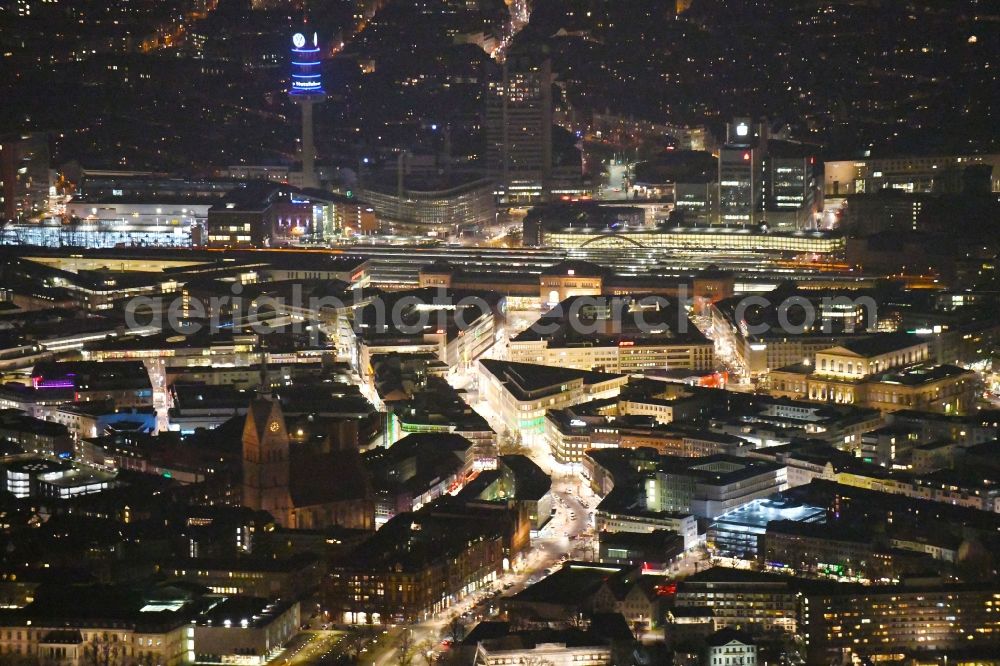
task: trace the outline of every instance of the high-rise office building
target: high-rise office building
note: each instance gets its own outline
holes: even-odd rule
[[[819,189],[819,169],[815,155],[816,146],[772,138],[767,121],[753,122],[746,118],[737,118],[727,125],[725,144],[720,148],[718,167],[718,222],[724,225],[748,226],[765,224],[770,228],[782,230],[812,228],[822,204],[822,195]]]
[[[502,79],[492,84],[489,91],[486,124],[487,143],[486,156],[489,172],[497,184],[500,202],[511,204],[532,204],[546,199],[550,185],[552,166],[552,76],[551,61],[545,52],[510,53],[504,63]]]
[[[21,135],[0,136],[0,221],[18,221],[46,210],[50,188],[49,151],[47,135],[40,133],[29,133]]]
[[[719,161],[719,222],[725,225],[748,226],[762,223],[766,192],[767,144],[767,125],[755,123],[745,118],[737,118],[727,125],[726,143],[720,148]]]
[[[716,207],[718,193],[718,184],[707,179],[690,178],[685,182],[675,182],[674,187],[674,197],[675,209],[681,216],[684,224],[708,224]]]
[[[768,226],[775,228],[812,228],[816,213],[821,209],[822,196],[819,187],[817,161],[814,151],[816,147],[806,144],[771,140],[768,145],[767,194],[766,205]]]

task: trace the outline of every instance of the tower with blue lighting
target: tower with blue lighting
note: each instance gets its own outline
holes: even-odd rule
[[[301,149],[303,187],[318,187],[318,181],[315,172],[315,148],[313,136],[313,105],[326,99],[322,83],[320,49],[318,45],[318,35],[314,32],[310,39],[301,32],[292,36],[292,59],[290,99],[302,108],[302,126]]]

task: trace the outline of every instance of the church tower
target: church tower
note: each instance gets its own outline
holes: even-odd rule
[[[289,488],[290,467],[289,454],[289,440],[280,404],[276,399],[257,398],[251,404],[247,414],[242,437],[243,453],[243,475],[242,504],[247,507],[270,512],[278,523],[284,526],[289,524],[292,506]]]

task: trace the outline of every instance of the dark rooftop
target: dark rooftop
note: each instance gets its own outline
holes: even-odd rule
[[[508,391],[519,400],[528,400],[560,392],[562,385],[581,379],[584,386],[612,380],[623,376],[613,374],[579,370],[545,365],[504,361],[492,359],[480,359],[480,363],[492,374],[503,382]]]
[[[916,336],[906,333],[885,333],[857,340],[851,340],[838,345],[863,357],[872,357],[911,347],[924,342]]]
[[[552,276],[557,275],[562,276],[591,277],[598,277],[602,276],[606,273],[606,269],[596,264],[581,260],[573,260],[569,259],[553,265],[543,270],[541,274]]]
[[[540,499],[551,490],[551,478],[532,460],[528,457],[523,455],[505,455],[500,458],[500,465],[511,470],[515,478],[515,498],[519,500],[526,500],[531,501]]]
[[[634,569],[628,565],[603,564],[591,562],[570,561],[564,564],[561,569],[515,595],[509,600],[525,602],[538,602],[569,605],[582,604],[606,581],[613,577],[626,575]]]

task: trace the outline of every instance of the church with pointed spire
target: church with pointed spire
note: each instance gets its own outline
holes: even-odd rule
[[[278,401],[261,396],[251,403],[243,431],[243,484],[242,505],[258,510],[268,511],[280,521],[279,516],[286,515],[291,506],[289,487],[290,467],[290,444],[281,407]]]
[[[296,423],[293,432],[277,398],[262,396],[253,400],[248,410],[242,436],[243,465],[242,502],[245,507],[269,512],[282,527],[301,529],[318,529],[333,526],[361,529],[374,529],[375,502],[370,477],[362,464],[359,451],[342,436],[343,424],[319,418]]]

